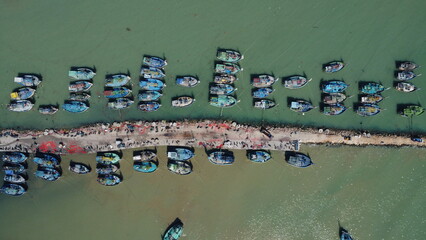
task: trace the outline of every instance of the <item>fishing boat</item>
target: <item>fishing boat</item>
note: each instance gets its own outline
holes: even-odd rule
[[[131,106],[134,102],[134,101],[128,98],[117,98],[112,100],[107,103],[108,108],[115,110],[119,110],[127,108]]]
[[[217,107],[224,108],[230,107],[234,106],[237,102],[237,101],[234,97],[225,95],[218,95],[216,96],[210,96],[210,100],[209,101],[210,105]]]
[[[143,64],[148,66],[151,67],[158,68],[162,68],[166,66],[167,65],[167,61],[164,59],[158,57],[144,56],[143,59]]]
[[[28,100],[13,100],[8,106],[8,110],[16,112],[25,112],[31,110],[34,105],[33,103],[32,103]]]
[[[138,99],[141,101],[155,101],[159,99],[162,95],[163,94],[157,91],[143,91],[138,94]]]
[[[139,85],[142,90],[146,90],[157,91],[161,90],[166,86],[161,80],[148,78],[149,79],[143,79],[139,81]]]
[[[54,114],[59,110],[57,106],[53,105],[43,105],[38,108],[40,109],[38,109],[41,114],[52,115]]]
[[[138,105],[138,109],[145,112],[150,112],[157,111],[161,106],[161,104],[157,102],[143,102]]]
[[[214,76],[214,83],[223,84],[232,84],[238,79],[235,75],[229,74],[219,74]]]
[[[374,94],[379,93],[385,90],[384,86],[380,84],[372,82],[367,82],[369,83],[363,83],[360,90],[362,93],[369,94]]]
[[[284,86],[285,87],[291,89],[297,89],[302,87],[312,80],[312,78],[308,79],[306,77],[299,75],[296,75],[292,76],[285,78],[283,82]]]
[[[183,230],[183,223],[178,219],[176,219],[168,228],[163,236],[162,240],[177,240],[182,236]]]
[[[194,152],[192,150],[185,148],[176,147],[167,151],[167,157],[172,160],[181,161],[186,161],[190,159],[195,156]]]
[[[347,108],[343,105],[339,103],[338,104],[328,105],[324,105],[323,110],[323,114],[328,115],[338,115],[344,112]]]
[[[217,51],[217,59],[222,60],[220,61],[231,62],[236,63],[237,62],[244,58],[245,57],[238,52],[238,51],[223,49]]]
[[[265,74],[263,75],[259,75],[255,77],[252,78],[252,82],[251,83],[254,87],[259,88],[269,87],[277,81],[278,79],[271,75],[267,75]]]
[[[370,94],[366,95],[361,95],[360,99],[361,103],[368,103],[373,104],[378,103],[383,100],[383,96],[379,94]]]
[[[20,76],[14,78],[14,82],[27,87],[34,87],[38,86],[41,82],[41,80],[35,75],[28,74]]]
[[[126,85],[131,79],[132,78],[128,75],[124,74],[117,74],[108,76],[107,77],[105,80],[105,87],[120,87]]]
[[[16,183],[25,183],[26,179],[21,175],[20,174],[16,174],[12,171],[8,171],[4,176],[4,180],[5,182]]]
[[[223,74],[221,73],[228,74],[235,74],[243,70],[239,65],[232,63],[217,63],[215,66],[215,72],[218,73]]]
[[[89,109],[89,107],[85,102],[72,100],[66,100],[64,104],[62,106],[63,109],[69,112],[75,113],[79,113],[84,112]]]
[[[129,89],[125,87],[115,87],[117,88],[105,89],[103,93],[106,98],[121,98],[126,97],[130,95],[132,91]]]
[[[89,166],[85,164],[82,163],[70,162],[69,169],[72,172],[78,174],[86,174],[90,172],[91,170]]]
[[[328,93],[330,94],[325,94],[323,97],[323,103],[328,104],[336,104],[342,102],[347,98],[345,94],[341,93]]]
[[[104,164],[114,164],[119,162],[121,158],[117,153],[113,152],[99,152],[96,157],[96,161],[99,163]]]
[[[233,152],[229,151],[217,150],[212,152],[208,155],[208,159],[211,163],[219,165],[229,165],[233,163],[234,161],[234,157]]]
[[[158,167],[158,165],[153,161],[134,161],[133,168],[135,170],[139,172],[150,173],[155,171]]]
[[[78,80],[91,80],[96,74],[92,69],[84,67],[80,67],[76,68],[72,68],[69,72],[69,76],[71,79]]]
[[[134,152],[133,160],[136,161],[149,161],[154,160],[154,159],[157,155],[154,151],[148,150],[144,150],[142,151]]]
[[[157,78],[161,78],[165,77],[165,75],[164,71],[158,68],[150,67],[143,67],[142,66],[140,75],[147,79],[151,78],[155,79]]]
[[[13,171],[15,174],[20,173],[24,173],[26,171],[26,167],[23,165],[19,163],[5,163],[4,165],[3,163],[2,170],[5,171]]]
[[[2,193],[13,196],[19,196],[23,195],[26,191],[24,187],[20,185],[12,183],[4,183],[0,190]]]
[[[262,150],[250,150],[248,151],[247,152],[247,158],[251,161],[259,163],[263,163],[271,159],[272,158],[270,154],[266,151]]]
[[[176,84],[181,86],[188,87],[194,87],[200,82],[199,79],[196,78],[191,76],[184,76],[182,77],[177,77],[176,80]]]
[[[313,163],[310,158],[306,155],[301,153],[295,152],[286,152],[285,155],[287,163],[288,163],[293,166],[301,168],[305,168],[313,164]]]
[[[70,93],[70,98],[69,98],[70,100],[83,101],[89,100],[91,96],[89,93],[83,92],[73,92],[75,93]]]
[[[266,87],[267,88],[259,88],[253,89],[252,93],[252,97],[255,98],[265,98],[269,96],[274,90],[274,89]]]
[[[75,92],[88,91],[93,85],[94,84],[88,81],[77,81],[75,82],[71,82],[69,85],[69,91],[71,92]]]
[[[409,117],[418,116],[422,114],[425,110],[421,106],[413,105],[407,105],[409,106],[405,106],[400,112],[401,115],[405,117]]]
[[[340,240],[353,240],[352,236],[347,232],[349,231],[344,230],[343,228],[340,233]]]
[[[23,163],[28,158],[26,154],[21,152],[4,152],[2,156],[2,160],[5,162],[14,163]]]
[[[407,62],[397,62],[397,68],[402,71],[411,71],[419,67],[419,65],[415,64],[416,63],[409,61],[405,61]]]
[[[97,178],[97,181],[101,184],[107,186],[113,186],[119,184],[121,182],[121,178],[118,175],[114,174],[109,174],[103,175],[105,174],[99,174]]]
[[[119,168],[116,165],[112,164],[98,164],[96,167],[96,173],[99,174],[104,174],[102,175],[111,174],[117,172]]]
[[[254,101],[254,107],[256,108],[263,109],[263,110],[272,108],[277,105],[276,104],[273,100],[265,99],[260,99],[262,100],[258,100]]]
[[[410,139],[411,141],[416,142],[422,143],[423,141],[424,140],[420,137],[418,136],[412,136]]]
[[[344,65],[344,63],[339,61],[334,61],[329,63],[328,63],[323,66],[323,68],[324,72],[331,73],[337,72],[343,69]]]
[[[182,97],[178,97],[174,99],[173,99],[171,103],[173,107],[185,107],[191,105],[195,100],[194,98],[187,96],[180,96]]]
[[[35,89],[28,87],[22,87],[24,88],[20,88],[10,94],[10,98],[13,100],[23,100],[31,98],[35,93],[36,91]]]
[[[35,163],[42,167],[49,168],[54,168],[59,166],[60,164],[60,159],[52,155],[43,153],[39,153],[39,155],[33,158],[34,163]]]
[[[395,87],[396,89],[397,90],[403,92],[412,92],[416,90],[417,90],[417,88],[414,84],[406,82],[398,82]]]
[[[419,76],[414,73],[415,72],[409,71],[401,71],[396,73],[396,78],[399,80],[406,81],[411,80],[417,76]]]
[[[232,85],[226,84],[213,84],[215,85],[211,85],[209,89],[210,93],[210,94],[221,95],[228,95],[234,93],[237,89],[238,88],[234,88]]]
[[[167,166],[168,170],[176,174],[183,175],[187,175],[191,173],[193,168],[191,163],[189,162],[181,161],[169,160],[167,164]]]
[[[301,113],[307,112],[313,109],[314,108],[312,104],[310,102],[302,100],[295,100],[290,102],[290,109],[296,112],[303,112]]]
[[[356,113],[361,116],[373,116],[379,113],[380,113],[381,110],[379,106],[374,104],[370,104],[366,103],[366,104],[359,105],[357,108]]]
[[[341,81],[327,81],[321,83],[321,88],[324,93],[339,93],[345,91],[345,90],[348,86],[345,82]]]
[[[45,180],[52,181],[54,181],[60,178],[61,174],[60,173],[57,169],[51,168],[39,167],[35,173],[35,176],[41,178]]]

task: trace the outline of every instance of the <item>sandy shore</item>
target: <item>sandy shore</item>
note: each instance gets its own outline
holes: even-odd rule
[[[426,143],[414,142],[407,136],[398,135],[361,133],[350,131],[341,131],[326,129],[305,129],[289,127],[267,127],[265,131],[261,132],[261,127],[239,124],[235,122],[206,120],[199,121],[168,122],[164,121],[154,122],[125,122],[106,124],[101,123],[74,129],[47,129],[43,131],[28,131],[2,130],[0,134],[0,151],[21,151],[31,153],[38,151],[60,154],[87,153],[133,148],[161,146],[178,146],[197,147],[204,146],[209,149],[215,148],[232,149],[258,149],[288,151],[298,151],[301,143],[312,144],[378,145],[383,146],[412,146],[425,147]]]

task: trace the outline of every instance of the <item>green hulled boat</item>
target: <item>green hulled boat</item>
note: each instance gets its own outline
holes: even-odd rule
[[[402,116],[407,117],[411,117],[420,115],[424,112],[424,108],[420,107],[422,106],[413,105],[409,105],[409,106],[404,107],[400,113]]]
[[[163,237],[163,240],[176,240],[180,238],[183,232],[183,223],[178,219],[176,219],[168,228],[165,233]]]
[[[244,58],[244,56],[240,53],[237,51],[227,49],[217,50],[217,59],[222,60],[220,61],[233,62],[237,62]]]
[[[96,157],[96,161],[103,164],[113,164],[117,163],[121,159],[119,155],[117,153],[111,152],[100,152],[102,153],[98,153],[98,155]]]
[[[210,105],[223,108],[230,107],[234,106],[237,102],[237,101],[234,97],[225,95],[219,95],[217,96],[211,96],[209,101]]]

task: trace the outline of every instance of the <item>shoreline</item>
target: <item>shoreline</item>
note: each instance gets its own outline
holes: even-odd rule
[[[254,149],[285,151],[298,151],[301,144],[322,144],[339,145],[404,147],[402,146],[426,147],[425,142],[414,142],[406,135],[361,132],[349,130],[339,130],[316,128],[305,128],[278,126],[272,126],[264,127],[264,134],[260,131],[262,127],[229,121],[202,120],[198,121],[129,121],[109,123],[101,123],[70,129],[48,129],[44,131],[34,130],[15,130],[5,129],[0,131],[0,151],[20,151],[29,153],[42,152],[58,154],[92,153],[106,151],[113,151],[136,148],[162,146],[178,146],[249,150]],[[271,139],[266,135],[272,134]]]

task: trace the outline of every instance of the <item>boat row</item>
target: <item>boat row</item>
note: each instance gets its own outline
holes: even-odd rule
[[[134,162],[133,165],[133,169],[139,172],[148,173],[154,172],[158,167],[158,162],[156,159],[157,156],[155,152],[151,150],[142,150],[144,151],[140,151],[134,152],[133,158]]]
[[[405,61],[401,62],[397,61],[396,63],[397,71],[395,71],[395,76],[397,80],[404,81],[408,81],[413,79],[418,76],[421,76],[421,74],[417,75],[412,71],[416,69],[419,67],[416,63],[409,61]]]
[[[33,162],[37,164],[38,167],[36,173],[35,171],[35,176],[42,179],[49,181],[55,181],[61,177],[60,159],[59,156],[51,154],[45,153],[39,153],[41,152],[37,153],[33,159]]]
[[[41,83],[40,76],[31,74],[25,74],[14,78],[14,82],[19,84],[23,86],[14,90],[14,91],[10,93],[10,97],[11,101],[7,106],[8,110],[16,112],[26,112],[32,109],[34,105],[32,99],[36,92],[36,87]]]
[[[162,58],[151,56],[144,56],[143,58],[140,76],[143,77],[139,82],[139,86],[142,91],[138,95],[139,102],[138,109],[145,112],[153,112],[158,110],[162,105],[158,102],[162,95],[161,92],[166,85],[161,79],[165,77],[166,75],[163,69],[167,65],[167,61]]]
[[[1,157],[4,163],[2,168],[5,174],[3,178],[4,182],[3,186],[1,187],[0,192],[12,196],[18,196],[22,195],[27,191],[27,187],[26,182],[27,176],[25,172],[27,164],[26,161],[28,158],[28,154],[21,152],[4,152]]]
[[[122,181],[122,177],[116,173],[119,169],[119,161],[121,160],[121,156],[116,152],[98,152],[96,158],[97,166],[96,164],[97,181],[101,184],[107,186],[114,186],[118,184]]]

